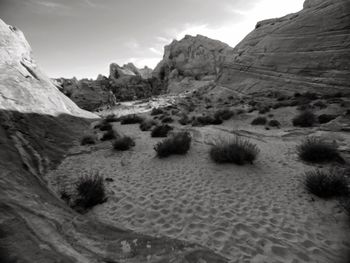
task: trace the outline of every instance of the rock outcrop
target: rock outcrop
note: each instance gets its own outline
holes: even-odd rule
[[[45,172],[60,162],[73,142],[82,135],[88,124],[87,118],[98,118],[93,114],[82,110],[56,88],[52,82],[39,70],[31,56],[30,48],[20,31],[0,21],[0,159],[0,262],[34,262],[38,263],[69,262],[89,263],[110,262],[227,262],[224,258],[198,245],[166,238],[155,238],[107,225],[87,215],[80,215],[72,210],[52,192],[47,187],[45,180]]]
[[[163,60],[158,64],[154,70],[153,75],[162,80],[171,80],[186,77],[191,77],[199,80],[211,76],[215,77],[218,73],[221,66],[227,56],[232,52],[232,48],[226,44],[200,35],[194,36],[186,35],[181,41],[174,40],[170,45],[165,46]]]
[[[349,92],[350,74],[350,2],[346,0],[306,0],[302,11],[276,19],[271,19],[259,22],[254,30],[234,48],[233,55],[224,62],[218,81],[219,85],[244,93],[251,93],[261,91],[265,92],[269,89],[276,90],[298,91],[299,92],[307,90],[322,93],[341,91]]]

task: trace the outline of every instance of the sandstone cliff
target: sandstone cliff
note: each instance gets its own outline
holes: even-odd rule
[[[295,91],[311,90],[322,93],[333,91],[349,91],[350,75],[350,0],[306,0],[302,11],[276,19],[271,19],[259,22],[254,30],[234,48],[233,56],[227,58],[223,66],[218,80],[218,84],[240,92],[249,93],[271,89]]]
[[[46,187],[45,174],[48,168],[55,166],[67,153],[68,149],[88,125],[87,118],[98,118],[93,114],[79,109],[71,100],[61,93],[37,67],[31,55],[30,47],[19,30],[7,25],[0,20],[0,164],[0,262],[34,262],[38,263],[63,262],[67,263],[74,262],[84,263],[111,262],[200,262],[226,262],[225,259],[200,246],[166,238],[154,238],[104,224],[89,216],[77,214]]]

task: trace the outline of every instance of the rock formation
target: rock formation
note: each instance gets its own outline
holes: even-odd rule
[[[63,158],[73,141],[80,137],[88,125],[87,118],[98,118],[94,114],[81,110],[67,97],[56,88],[53,84],[40,70],[31,56],[30,47],[19,30],[7,25],[0,20],[0,176],[0,262],[34,262],[39,263],[68,262],[90,263],[106,262],[226,262],[225,259],[200,246],[166,238],[155,238],[110,226],[86,215],[80,215],[72,210],[52,192],[46,187],[45,174],[48,168],[53,167]]]
[[[218,80],[218,84],[236,91],[251,93],[259,91],[266,92],[267,89],[278,90],[296,91],[301,92],[307,90],[322,93],[340,91],[349,91],[350,75],[350,2],[346,0],[306,0],[302,11],[276,19],[271,19],[259,22],[254,30],[234,48],[233,55],[225,60]]]
[[[183,77],[192,77],[198,80],[206,76],[216,76],[222,64],[227,56],[232,52],[232,48],[226,44],[200,35],[194,36],[187,35],[180,41],[175,40],[169,45],[164,48],[164,54],[163,59],[154,70],[153,75],[162,80],[170,80]]]

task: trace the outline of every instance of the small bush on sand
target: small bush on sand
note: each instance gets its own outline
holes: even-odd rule
[[[107,122],[104,122],[99,125],[99,129],[102,131],[107,131],[112,130],[112,126],[111,124]]]
[[[157,121],[150,119],[146,120],[142,120],[144,121],[139,125],[141,126],[139,126],[141,131],[148,131],[152,129],[152,126],[153,128],[156,124],[157,126]]]
[[[127,136],[123,136],[116,139],[113,144],[113,148],[116,150],[121,151],[125,151],[129,149],[134,146],[135,146],[135,142],[134,141],[131,137]]]
[[[108,131],[104,133],[101,139],[101,141],[105,141],[115,139],[116,137],[116,135],[114,131],[112,130],[108,130]]]
[[[173,117],[167,116],[162,119],[162,123],[171,123],[175,120],[172,118]]]
[[[314,104],[313,102],[313,106],[317,107],[321,109],[327,108],[327,104],[320,100],[316,101]]]
[[[175,134],[171,137],[163,141],[158,143],[154,148],[157,153],[158,158],[167,157],[174,154],[182,155],[187,153],[190,148],[191,142],[191,136],[189,132],[182,132]]]
[[[118,122],[119,121],[119,117],[118,119],[114,114],[110,114],[109,116],[108,114],[104,120],[106,122]]]
[[[191,122],[187,115],[183,114],[182,117],[177,121],[182,125],[186,125],[190,123]]]
[[[267,121],[266,117],[262,117],[260,116],[256,118],[250,123],[253,125],[265,125]]]
[[[131,115],[126,115],[120,118],[122,126],[123,125],[130,124],[134,124],[141,123],[143,120],[143,118],[135,114],[129,114]]]
[[[310,111],[307,110],[302,112],[295,117],[294,117],[292,121],[293,125],[293,126],[306,127],[312,127],[316,121],[316,117],[314,113]]]
[[[318,120],[320,124],[324,124],[329,122],[336,118],[338,116],[334,115],[326,114],[322,114],[318,116]]]
[[[160,108],[153,108],[151,112],[151,114],[152,116],[157,115],[163,114],[165,112]]]
[[[93,176],[86,176],[79,178],[79,179],[76,185],[77,195],[78,193],[78,198],[76,199],[75,206],[82,209],[86,210],[98,204],[100,204],[106,201],[106,196],[105,192],[104,181],[103,179],[100,175],[96,174]]]
[[[218,125],[223,123],[223,122],[221,118],[216,118],[212,116],[208,115],[204,115],[206,116],[198,116],[193,118],[192,122],[192,126],[197,126],[214,125]]]
[[[307,162],[316,163],[320,163],[336,161],[340,163],[344,163],[343,159],[340,155],[335,145],[323,141],[323,140],[313,137],[309,137],[297,147],[297,152],[300,159]]]
[[[349,188],[347,178],[340,172],[335,170],[329,171],[323,171],[319,169],[305,173],[305,187],[310,193],[322,198],[343,197],[349,195]]]
[[[274,127],[279,128],[281,125],[279,121],[272,119],[274,120],[270,120],[268,123],[268,124],[270,127]]]
[[[214,114],[214,119],[229,120],[234,114],[234,112],[228,109],[221,109],[217,111]]]
[[[259,114],[264,114],[270,111],[271,107],[266,105],[262,105],[264,106],[259,106],[258,111],[259,109]]]
[[[210,155],[213,160],[218,163],[232,163],[236,164],[241,165],[248,163],[252,164],[256,158],[259,152],[259,150],[257,146],[247,140],[242,139],[238,137],[233,138],[235,139],[229,141],[221,140],[217,142],[213,146],[210,151]]]
[[[154,127],[151,133],[151,137],[167,137],[169,131],[173,130],[173,127],[170,126],[166,124],[164,125],[158,125]]]
[[[90,135],[88,135],[84,136],[81,140],[81,145],[90,145],[95,144],[95,140],[94,136]]]

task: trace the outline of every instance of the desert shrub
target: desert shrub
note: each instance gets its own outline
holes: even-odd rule
[[[163,157],[167,157],[173,154],[186,154],[190,148],[191,142],[191,136],[189,132],[180,132],[176,134],[175,134],[169,138],[164,140],[164,141],[158,143],[154,148],[157,153],[157,156],[161,158]]]
[[[318,120],[320,124],[324,124],[329,122],[336,118],[338,116],[334,115],[326,114],[322,114],[318,116]]]
[[[157,125],[157,121],[150,119],[146,119],[148,120],[143,120],[139,127],[140,127],[140,130],[143,131],[147,131],[151,130],[153,126]]]
[[[215,143],[212,147],[210,151],[210,155],[213,160],[218,163],[232,163],[240,165],[243,165],[247,163],[253,163],[257,156],[259,152],[259,150],[257,146],[247,140],[242,139],[236,136],[233,140],[221,140]]]
[[[90,135],[88,135],[84,136],[81,140],[81,145],[90,145],[95,144],[95,140],[94,136]]]
[[[119,120],[120,119],[113,114],[110,114],[109,116],[108,114],[104,120],[106,122],[118,122]]]
[[[111,124],[107,122],[104,122],[99,125],[99,129],[102,131],[107,131],[112,130],[112,126]]]
[[[108,131],[104,133],[101,139],[101,141],[105,141],[115,139],[116,137],[116,135],[114,131],[112,130],[108,130]]]
[[[135,146],[135,142],[134,141],[131,137],[127,136],[123,136],[116,139],[113,144],[113,148],[116,150],[121,151],[125,151],[129,149],[134,146]]]
[[[151,137],[167,137],[169,131],[173,130],[173,127],[170,126],[166,124],[164,125],[158,125],[154,127],[151,133]]]
[[[313,106],[319,107],[321,109],[327,108],[327,104],[320,100],[316,101],[314,104],[313,102]]]
[[[171,117],[169,116],[167,116],[163,118],[162,119],[162,123],[171,123],[175,120]]]
[[[217,110],[214,114],[214,119],[229,120],[234,114],[234,112],[228,109],[219,109],[221,110]]]
[[[256,118],[250,123],[253,125],[265,125],[267,121],[266,117],[262,117],[260,116]]]
[[[129,114],[131,115],[126,115],[120,118],[122,126],[123,125],[130,124],[134,124],[141,123],[143,120],[143,118],[135,114]]]
[[[264,114],[268,112],[269,112],[271,107],[266,105],[262,105],[264,106],[260,106],[258,107],[259,111],[259,114]]]
[[[306,92],[301,94],[302,97],[307,99],[311,101],[318,99],[318,95],[316,93],[312,92]]]
[[[163,114],[165,112],[160,108],[153,108],[151,112],[151,114],[152,116],[157,115]]]
[[[182,125],[186,125],[190,123],[191,122],[187,115],[183,114],[182,117],[177,121]]]
[[[312,127],[316,121],[316,117],[314,113],[306,110],[302,112],[293,118],[292,122],[294,126],[305,127]]]
[[[310,137],[297,146],[297,152],[300,158],[305,161],[313,163],[321,163],[335,161],[342,163],[344,162],[343,158],[340,155],[337,149],[337,147],[333,144],[328,143],[320,139],[314,137]]]
[[[223,123],[223,122],[221,118],[216,118],[212,116],[208,115],[204,115],[206,116],[198,116],[193,118],[192,122],[192,126],[197,126],[214,125],[218,125]]]
[[[281,126],[280,122],[276,120],[270,120],[268,123],[269,126],[272,127],[277,127],[277,128]]]
[[[304,183],[306,188],[310,193],[322,198],[343,197],[349,195],[349,188],[347,178],[340,172],[335,170],[329,171],[324,171],[317,169],[318,170],[310,171],[305,173],[305,181]]]
[[[74,206],[79,207],[85,209],[85,210],[91,208],[96,205],[105,202],[107,198],[105,192],[104,182],[102,177],[100,175],[96,174],[93,176],[88,176],[80,177],[77,183],[76,184],[76,189],[78,196]]]

